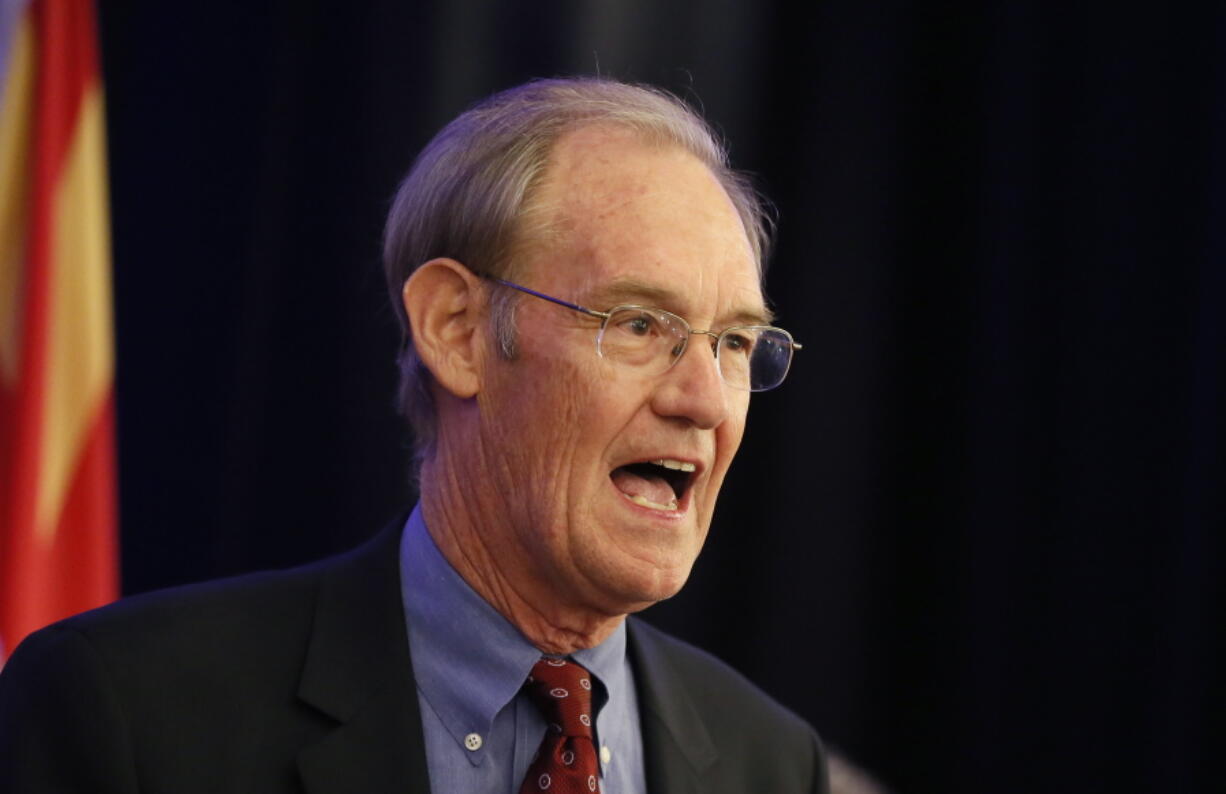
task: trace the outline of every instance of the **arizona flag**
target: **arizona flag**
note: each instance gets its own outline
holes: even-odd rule
[[[118,591],[116,468],[114,444],[112,305],[103,101],[94,0],[0,0],[0,247],[0,664],[26,634],[54,620],[114,600]]]

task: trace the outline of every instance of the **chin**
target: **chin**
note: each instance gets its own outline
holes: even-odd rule
[[[616,581],[608,584],[607,592],[616,593],[615,598],[622,604],[616,611],[627,614],[640,611],[654,604],[672,597],[680,591],[688,579],[692,569],[693,561],[688,564],[679,563],[671,566],[657,567],[620,578]]]
[[[626,503],[619,493],[616,506],[619,510],[630,509],[632,514],[623,514],[614,521],[600,522],[592,520],[575,522],[593,529],[585,542],[572,547],[574,571],[587,581],[584,588],[606,614],[625,614],[639,611],[676,595],[687,582],[706,535],[706,526],[698,526],[699,520],[692,507],[684,517],[656,523],[649,511]]]

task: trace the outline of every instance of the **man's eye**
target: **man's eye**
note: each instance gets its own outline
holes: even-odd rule
[[[639,315],[629,318],[621,323],[620,327],[627,332],[636,336],[647,336],[653,333],[656,329],[656,323],[650,316],[644,315]]]
[[[754,345],[753,340],[749,335],[740,333],[730,333],[725,335],[723,344],[725,349],[734,352],[746,354],[751,352]]]

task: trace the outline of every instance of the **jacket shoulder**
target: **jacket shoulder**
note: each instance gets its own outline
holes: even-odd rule
[[[208,654],[208,648],[229,645],[229,651],[266,636],[270,629],[281,635],[303,625],[309,618],[320,579],[327,565],[318,563],[304,568],[257,573],[158,590],[125,598],[108,605],[62,620],[32,635],[30,639],[37,642],[40,635],[67,632],[79,634],[103,652],[123,654],[149,653],[155,647],[165,654],[183,652]]]
[[[651,713],[663,730],[651,733],[645,725],[644,738],[650,733],[660,741],[676,745],[694,769],[707,769],[710,784],[718,790],[765,790],[785,792],[826,792],[827,778],[825,751],[812,726],[717,657],[632,617],[628,621],[631,655],[635,667],[636,685],[644,711]]]
[[[332,575],[360,566],[395,564],[395,559],[388,559],[388,530],[352,551],[294,568],[260,572],[168,588],[132,596],[60,621],[30,636],[33,641],[42,633],[72,632],[79,634],[105,654],[138,657],[141,653],[168,656],[194,656],[235,658],[237,649],[285,644],[287,637],[305,635],[310,629],[321,584]]]
[[[641,619],[630,618],[630,629],[640,653],[645,658],[665,662],[673,668],[678,680],[697,705],[709,704],[711,710],[729,710],[732,714],[781,729],[809,733],[814,730],[806,721],[765,692],[741,673],[714,655],[652,626]]]
[[[320,620],[362,623],[368,602],[397,589],[394,526],[351,553],[299,568],[243,576],[142,594],[63,620],[28,636],[0,671],[0,779],[23,781],[18,790],[136,791],[135,774],[151,789],[184,791],[295,790],[295,753],[325,735],[336,722],[299,697],[304,668]]]

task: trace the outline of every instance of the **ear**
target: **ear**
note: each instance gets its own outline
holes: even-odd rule
[[[442,387],[460,399],[467,399],[476,395],[480,387],[480,358],[485,337],[483,330],[485,305],[479,277],[454,259],[437,258],[423,264],[405,281],[402,290],[402,300],[409,319],[414,347],[422,361]]]

